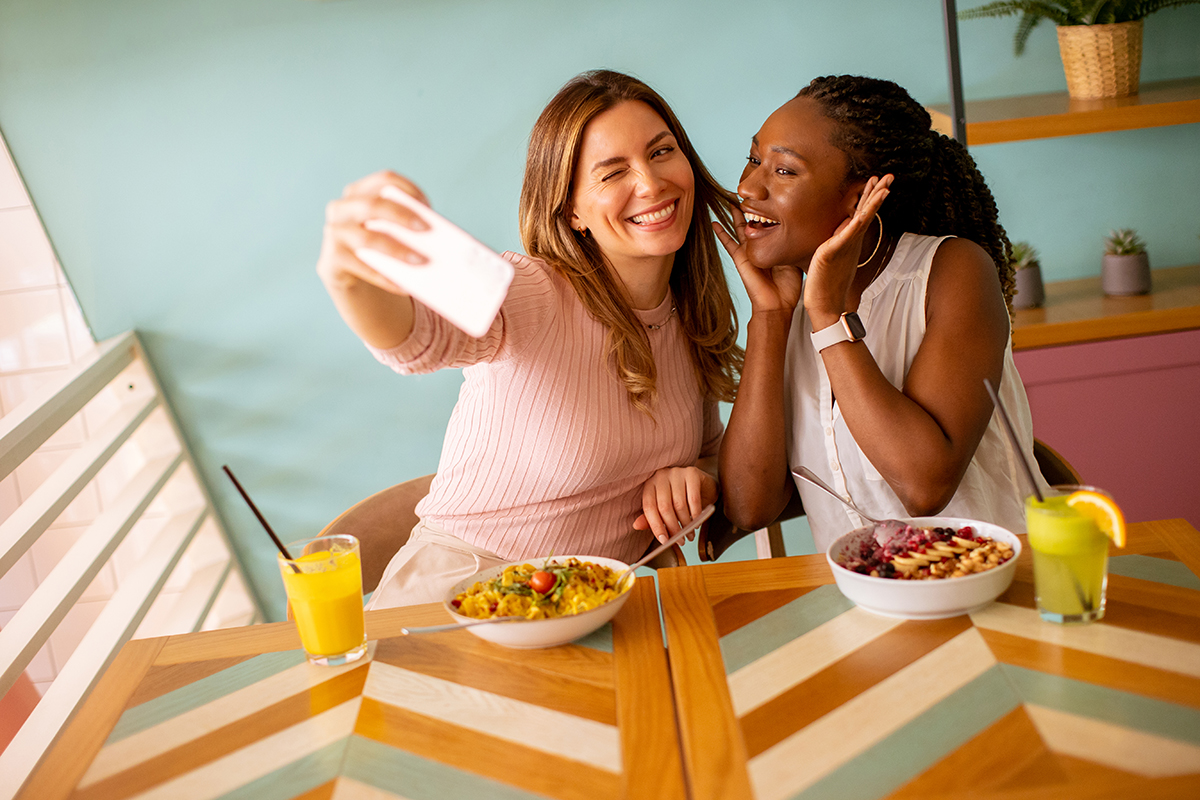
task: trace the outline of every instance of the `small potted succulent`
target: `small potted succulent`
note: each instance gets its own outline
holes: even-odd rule
[[[1029,242],[1020,241],[1012,244],[1012,258],[1014,267],[1015,293],[1013,300],[1013,309],[1027,309],[1040,307],[1044,301],[1045,294],[1038,253]]]
[[[1131,229],[1112,230],[1106,238],[1105,253],[1103,257],[1101,281],[1104,293],[1108,295],[1132,295],[1149,293],[1151,286],[1151,279],[1148,255],[1145,244],[1135,231]]]

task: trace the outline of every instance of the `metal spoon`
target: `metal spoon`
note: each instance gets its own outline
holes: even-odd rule
[[[682,539],[688,534],[699,528],[715,511],[715,504],[710,504],[701,510],[696,517],[686,524],[680,523],[681,530],[669,538],[659,546],[631,565],[618,576],[616,583],[618,590],[622,587],[625,578],[630,575],[639,567],[644,565]]]
[[[433,633],[487,624],[520,621],[528,621],[524,616],[503,616],[462,623],[452,623],[439,625],[407,628],[400,628],[400,634],[407,635]]]
[[[805,466],[792,466],[791,473],[795,476],[823,490],[857,513],[861,517],[876,526],[876,538],[881,544],[891,533],[904,529],[908,524],[895,519],[888,519],[878,520],[865,513],[826,484],[813,472]]]

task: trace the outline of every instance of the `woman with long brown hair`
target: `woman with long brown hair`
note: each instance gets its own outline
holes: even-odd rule
[[[423,228],[417,214],[379,195],[384,186],[395,186],[424,202],[420,189],[394,172],[377,173],[348,186],[342,198],[330,203],[318,271],[342,316],[380,361],[405,374],[462,366],[465,383],[449,424],[438,470],[429,495],[417,508],[421,522],[390,564],[371,603],[374,608],[437,600],[455,582],[486,566],[555,552],[636,559],[656,537],[661,540],[717,498],[716,455],[723,431],[716,403],[732,400],[742,358],[735,316],[710,223],[730,220],[725,194],[703,166],[668,104],[646,84],[618,72],[584,72],[564,86],[543,110],[531,134],[520,206],[520,231],[527,255],[505,253],[516,276],[489,332],[477,340],[456,329],[355,257],[355,249],[369,248],[415,264],[424,260],[416,247],[369,228],[367,221],[386,220],[415,231]]]

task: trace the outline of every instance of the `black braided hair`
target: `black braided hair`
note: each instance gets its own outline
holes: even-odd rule
[[[951,234],[978,243],[994,260],[1010,315],[1015,284],[1011,244],[999,221],[995,201],[972,157],[958,141],[932,130],[930,114],[901,87],[889,81],[858,76],[842,75],[816,78],[796,95],[816,101],[826,116],[837,124],[832,143],[846,154],[849,162],[847,182],[892,173],[895,179],[879,214],[887,231],[894,234],[906,232],[938,236]]]

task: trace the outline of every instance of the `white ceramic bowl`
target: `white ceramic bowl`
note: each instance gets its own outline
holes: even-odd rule
[[[907,619],[938,619],[956,616],[979,610],[993,601],[1008,588],[1012,580],[1017,559],[1021,551],[1021,542],[1013,533],[997,525],[970,519],[946,517],[916,517],[901,520],[916,527],[951,527],[958,529],[969,525],[980,535],[1010,544],[1014,556],[994,569],[961,577],[932,580],[901,580],[873,577],[855,572],[842,566],[839,561],[845,552],[870,534],[871,529],[859,529],[844,535],[831,544],[826,555],[839,589],[846,597],[865,610],[883,616]]]
[[[626,601],[636,580],[636,574],[627,580],[628,588],[614,599],[594,609],[573,615],[539,620],[517,621],[469,627],[465,629],[483,639],[509,648],[524,649],[546,648],[568,643],[594,632],[613,618]],[[457,623],[471,622],[475,619],[458,613],[450,603],[459,594],[467,590],[477,582],[492,580],[513,564],[540,564],[543,559],[528,559],[483,570],[454,585],[444,598],[443,605]],[[572,558],[605,566],[619,574],[630,565],[618,560],[593,556],[565,556],[549,558],[550,565],[564,563]]]

